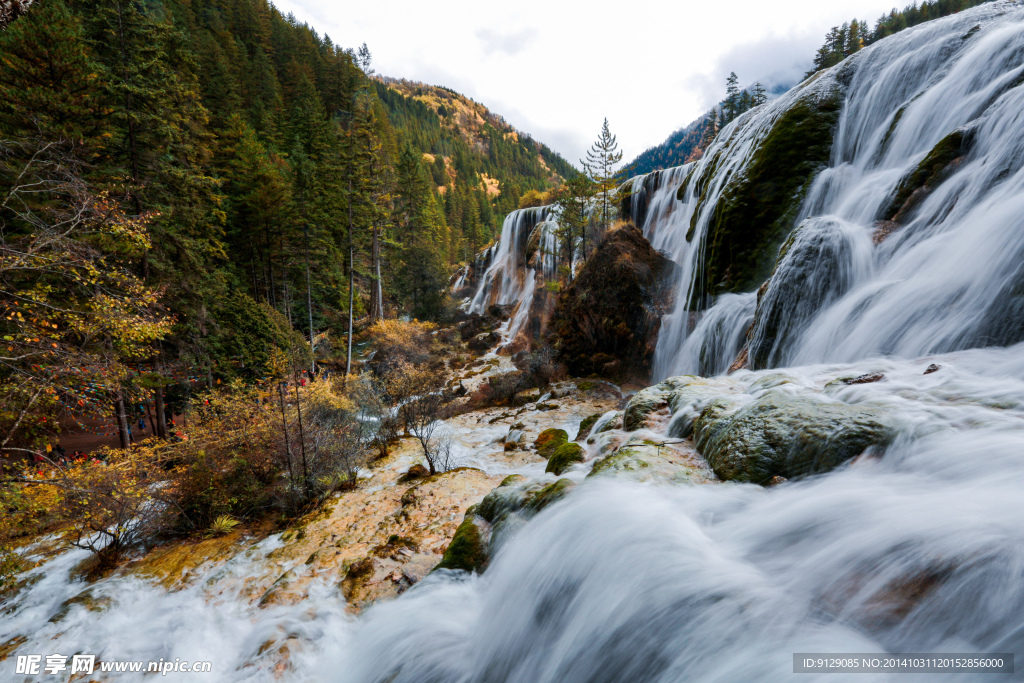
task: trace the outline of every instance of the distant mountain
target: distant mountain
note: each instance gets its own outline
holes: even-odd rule
[[[677,166],[699,157],[703,151],[700,147],[700,142],[704,134],[707,118],[706,113],[686,126],[674,132],[662,143],[646,150],[637,156],[627,168],[630,176],[645,174],[655,170]]]
[[[429,166],[438,191],[447,195],[452,187],[459,192],[479,190],[489,198],[493,213],[482,207],[481,218],[492,230],[496,230],[505,214],[517,208],[520,196],[531,190],[544,191],[560,183],[563,178],[576,172],[566,160],[547,146],[509,124],[505,119],[474,100],[443,86],[435,86],[403,79],[377,78],[375,82],[378,96],[387,109],[392,124],[424,157]]]

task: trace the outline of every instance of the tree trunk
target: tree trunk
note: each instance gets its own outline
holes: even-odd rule
[[[120,391],[115,394],[114,409],[115,407],[115,417],[117,424],[120,444],[122,449],[128,449],[131,444],[128,428],[124,399]]]
[[[374,279],[371,294],[371,302],[370,319],[371,323],[383,319],[384,315],[383,308],[381,275],[380,262],[380,247],[378,227],[375,221],[373,228],[372,239],[372,254],[374,274]]]
[[[296,405],[297,409],[299,431],[300,435],[300,445],[302,458],[303,478],[303,487],[307,494],[309,493],[309,477],[307,463],[306,452],[304,440],[304,431],[302,419],[300,395],[299,394],[299,384],[297,372],[292,371],[295,384]]]
[[[280,406],[282,418],[282,424],[285,442],[287,463],[289,475],[289,482],[294,486],[293,457],[288,430],[284,400],[284,382],[279,382],[278,385],[279,390]]]
[[[307,305],[309,328],[309,338],[311,350],[311,376],[315,374],[315,340],[311,301],[311,284],[309,258],[308,233],[308,228],[304,223],[304,237],[305,259],[306,274],[307,296]]]
[[[155,430],[160,438],[167,439],[167,425],[163,392],[163,387],[156,387],[154,391],[154,399],[156,415],[156,423]]]
[[[352,357],[354,294],[354,241],[352,211],[351,181],[350,179],[348,184],[349,196],[348,208],[349,220],[349,295],[348,318],[347,359],[346,368],[346,377],[351,373]]]

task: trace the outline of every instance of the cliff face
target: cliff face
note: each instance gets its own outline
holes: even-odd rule
[[[550,325],[552,343],[571,374],[578,377],[596,374],[613,378],[648,377],[662,315],[670,307],[671,289],[678,266],[654,249],[635,225],[626,224],[607,234],[577,277],[560,295]]]

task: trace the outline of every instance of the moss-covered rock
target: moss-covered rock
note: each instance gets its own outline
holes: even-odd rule
[[[488,552],[492,554],[502,542],[531,517],[563,497],[577,485],[570,480],[561,479],[547,485],[535,480],[520,481],[495,488],[482,500],[475,512],[482,520],[491,525]]]
[[[549,484],[538,490],[528,497],[526,501],[526,508],[534,513],[539,512],[554,503],[560,500],[573,489],[577,485],[571,480],[563,478],[553,483]]]
[[[550,325],[552,344],[572,375],[623,378],[648,375],[662,315],[668,310],[677,267],[672,261],[653,249],[640,230],[630,223],[608,232],[575,279],[560,293]]]
[[[481,521],[477,514],[467,514],[466,518],[458,528],[441,561],[434,569],[455,569],[467,571],[479,571],[486,563],[489,557],[485,535],[481,528]]]
[[[578,430],[577,435],[574,441],[579,441],[586,438],[594,424],[602,417],[603,413],[596,413],[586,417],[582,420]]]
[[[694,440],[697,448],[721,479],[767,484],[774,476],[791,477],[830,470],[872,447],[883,448],[894,438],[896,427],[891,414],[877,407],[828,401],[822,397],[778,390],[769,392],[749,403],[741,404],[726,398],[717,399],[708,404],[694,423]]]
[[[588,477],[613,476],[639,481],[654,481],[678,483],[693,483],[707,479],[697,468],[679,458],[675,452],[668,448],[642,443],[629,443],[606,457],[596,462]]]
[[[642,427],[648,415],[667,406],[671,391],[669,387],[663,384],[659,384],[639,391],[631,398],[624,409],[623,418],[623,428],[627,431],[633,431]]]
[[[536,439],[535,444],[538,454],[545,458],[550,458],[558,447],[568,442],[568,435],[565,430],[554,428],[549,428],[540,433]]]
[[[708,159],[705,170],[697,181],[698,204],[688,238],[693,237],[698,215],[707,210],[712,211],[706,234],[700,287],[695,288],[695,295],[713,295],[723,292],[749,291],[768,278],[773,268],[777,251],[790,231],[802,201],[813,180],[830,159],[834,128],[838,120],[842,101],[839,83],[806,83],[803,92],[776,119],[750,152],[742,172],[730,178],[712,208],[703,206],[712,199],[713,177],[727,155],[734,153],[733,145],[747,144],[737,130],[733,138],[720,147],[716,158]],[[694,301],[691,306],[700,306],[703,301]]]
[[[902,178],[882,214],[881,218],[899,224],[905,222],[916,207],[940,184],[955,172],[973,146],[976,138],[974,128],[962,127],[947,135],[934,146],[916,168]]]
[[[557,448],[549,459],[545,472],[560,475],[573,464],[580,463],[585,461],[585,451],[578,443],[570,442],[562,445]]]
[[[518,474],[512,474],[504,478],[499,485],[499,487],[504,487],[513,486],[518,484],[526,480],[525,476]]]

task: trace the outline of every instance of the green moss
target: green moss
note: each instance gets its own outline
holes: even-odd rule
[[[834,128],[840,113],[841,97],[837,87],[830,95],[824,97],[808,92],[791,105],[776,121],[752,153],[742,172],[731,179],[713,209],[704,245],[705,259],[702,273],[703,291],[694,295],[715,294],[725,291],[749,291],[769,277],[774,264],[774,255],[791,228],[803,199],[815,176],[829,162]],[[711,186],[711,174],[700,181]]]
[[[550,458],[545,471],[559,475],[561,474],[573,464],[585,461],[585,450],[578,444],[570,442],[563,444],[556,449]]]
[[[535,513],[540,511],[559,500],[563,497],[577,485],[569,479],[562,478],[551,484],[544,487],[532,495],[527,502],[527,508]]]
[[[947,135],[935,145],[917,167],[902,179],[882,215],[886,219],[900,222],[906,218],[908,213],[923,200],[925,196],[948,176],[952,162],[967,153],[973,145],[975,137],[972,129],[960,128]]]
[[[468,515],[458,528],[441,561],[434,569],[457,569],[471,572],[480,570],[488,559],[487,547],[480,529],[476,520],[476,515]]]
[[[595,382],[589,381],[584,380],[584,381],[577,382],[576,386],[578,390],[584,392],[591,391],[595,389],[597,385]]]
[[[514,485],[519,483],[525,481],[526,478],[522,475],[517,474],[513,474],[504,478],[498,487],[506,487]]]
[[[553,428],[550,428],[540,433],[535,442],[536,447],[538,454],[545,458],[550,458],[558,447],[568,442],[568,435],[565,430]]]
[[[589,435],[590,430],[603,414],[604,413],[596,413],[585,418],[581,423],[576,437],[573,441],[578,441]]]
[[[695,445],[721,479],[767,484],[774,476],[791,477],[830,470],[872,447],[884,448],[896,434],[892,415],[876,407],[832,402],[806,396],[796,396],[782,392],[769,392],[755,401],[738,409],[727,401],[713,401],[694,423]]]

